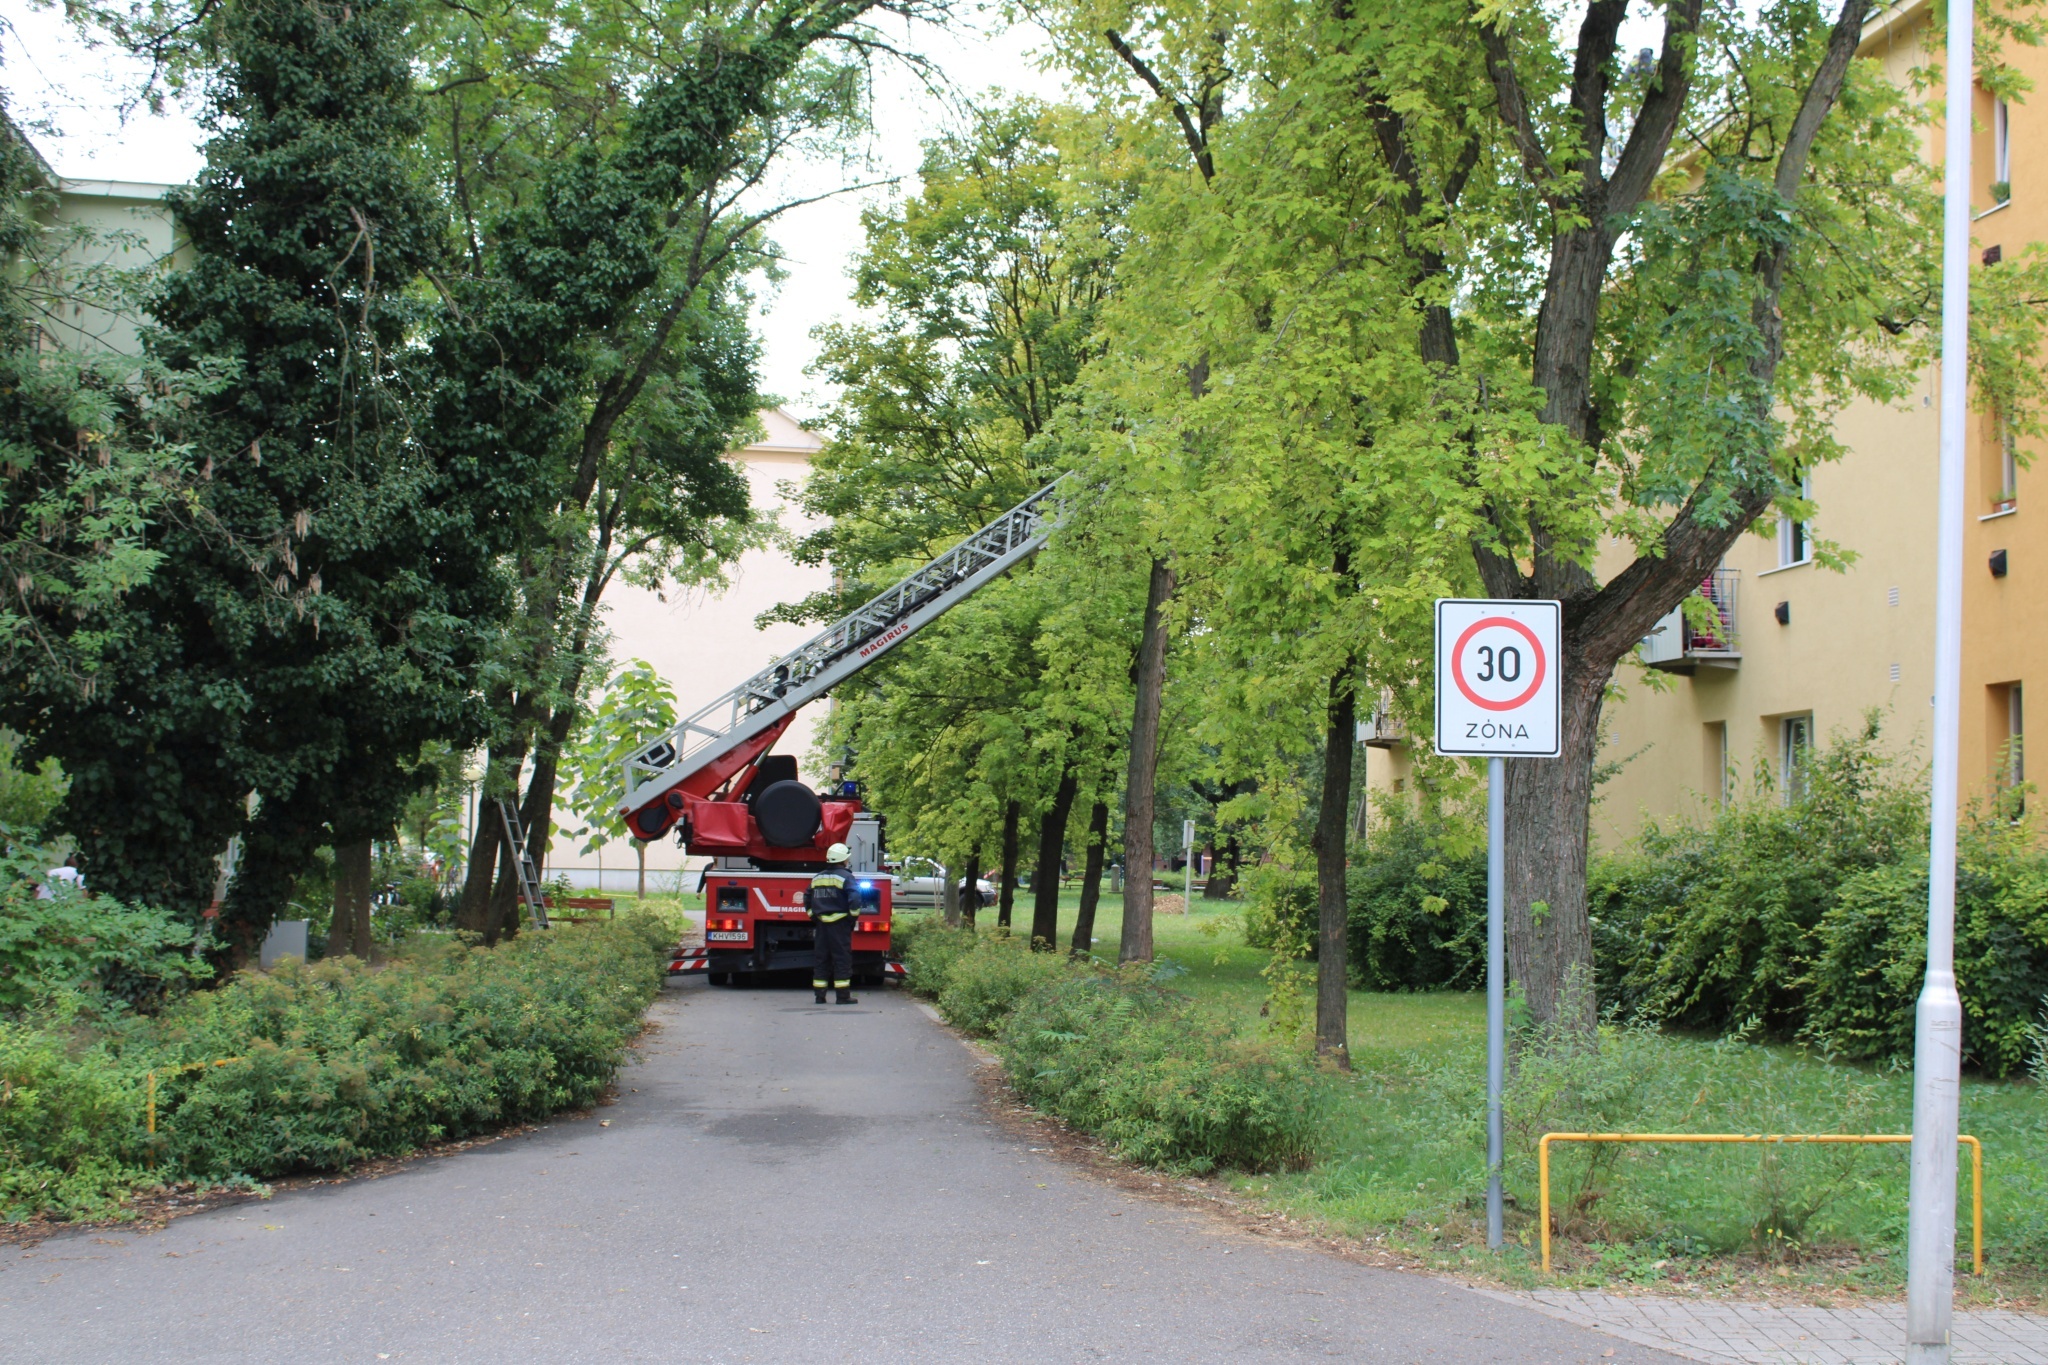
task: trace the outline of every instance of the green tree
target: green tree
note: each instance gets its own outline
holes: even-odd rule
[[[0,99],[0,671],[9,681],[11,723],[23,726],[47,699],[91,695],[102,663],[127,649],[125,600],[154,571],[163,554],[147,533],[162,519],[192,520],[182,448],[166,438],[155,419],[221,383],[219,368],[198,376],[174,376],[144,358],[55,345],[64,321],[83,306],[133,317],[147,282],[134,273],[80,264],[114,243],[89,229],[56,221],[56,178],[6,115]]]
[[[130,618],[123,650],[91,696],[45,706],[28,727],[33,755],[55,754],[72,778],[61,820],[78,837],[96,887],[187,911],[205,903],[214,857],[247,822],[241,868],[223,927],[232,950],[253,948],[316,846],[332,842],[342,863],[365,862],[415,783],[414,757],[427,738],[473,736],[479,722],[467,673],[477,650],[472,625],[499,595],[491,547],[460,535],[465,518],[490,519],[413,440],[406,405],[422,303],[410,288],[438,251],[438,213],[409,152],[421,125],[404,43],[409,10],[404,4],[261,0],[224,11],[209,31],[221,66],[209,89],[208,170],[170,201],[190,245],[191,267],[164,276],[151,302],[150,354],[170,373],[201,376],[231,364],[236,382],[160,419],[187,442],[200,522],[158,519],[148,530],[155,571],[123,601]],[[356,947],[367,950],[367,897],[356,907]]]
[[[569,834],[586,840],[580,852],[592,854],[616,839],[631,837],[618,808],[625,760],[647,747],[649,737],[670,730],[679,718],[675,691],[648,662],[636,659],[619,669],[608,681],[580,727],[574,732],[563,769],[568,809],[584,823]],[[637,895],[646,897],[645,841],[632,840],[638,864]]]
[[[1100,135],[1089,122],[1031,100],[976,112],[968,129],[927,143],[917,196],[865,216],[868,242],[856,269],[856,302],[881,312],[877,321],[823,329],[820,369],[843,388],[829,444],[800,495],[807,511],[827,524],[799,545],[799,558],[832,564],[836,590],[782,609],[784,618],[827,619],[1007,509],[1060,470],[1050,431],[1088,357],[1129,193],[1115,177],[1073,173],[1070,149]],[[1062,683],[1062,647],[1046,636],[1069,591],[1099,599],[1103,584],[1030,567],[934,624],[844,696],[834,743],[853,747],[856,771],[905,833],[950,865],[970,865],[990,845],[1004,850],[999,923],[1009,924],[1024,819],[1037,816],[1032,940],[1051,947],[1071,811],[1103,786],[1097,770],[1114,743]]]
[[[518,555],[518,614],[492,667],[487,694],[493,717],[486,795],[521,797],[530,853],[544,857],[562,751],[599,676],[602,594],[622,576],[653,584],[706,582],[753,539],[743,481],[722,457],[750,431],[758,405],[742,278],[773,259],[762,228],[789,204],[753,209],[751,195],[790,147],[857,127],[865,93],[860,62],[833,51],[861,43],[860,19],[874,0],[724,9],[571,4],[545,13],[446,11],[425,52],[435,78],[432,153],[454,195],[463,251],[448,288],[483,317],[497,309],[522,340],[511,356],[467,342],[477,373],[450,390],[436,429],[477,449],[512,444],[548,461],[535,506],[541,527]],[[459,920],[490,938],[516,919],[510,855],[495,821],[478,822]]]
[[[1197,504],[1231,497],[1247,449],[1348,439],[1361,483],[1400,489],[1422,572],[1352,559],[1362,596],[1386,616],[1357,644],[1370,669],[1423,711],[1415,611],[1430,592],[1475,578],[1489,595],[1564,600],[1565,757],[1507,764],[1510,968],[1538,1017],[1589,1029],[1594,1018],[1584,883],[1587,825],[1600,705],[1616,665],[1758,519],[1809,513],[1799,491],[1802,471],[1838,453],[1831,420],[1851,398],[1895,399],[1923,360],[1937,218],[1908,95],[1854,56],[1868,5],[1775,5],[1755,13],[1683,0],[1664,6],[1661,46],[1632,64],[1617,48],[1626,5],[1609,0],[1567,25],[1542,9],[1253,5],[1220,16],[1199,5],[1076,5],[1062,11],[1063,52],[1112,99],[1107,77],[1126,64],[1159,139],[1181,134],[1194,168],[1148,182],[1142,275],[1121,276],[1106,382],[1124,441]],[[2036,324],[2011,313],[2017,270],[1997,279],[1983,315],[2012,324],[1980,372],[2029,349]],[[1594,559],[1616,545],[1634,557],[1602,581]],[[1212,104],[1233,110],[1225,123],[1190,116]],[[1226,396],[1219,365],[1241,355]],[[2033,37],[1996,14],[1993,27]]]

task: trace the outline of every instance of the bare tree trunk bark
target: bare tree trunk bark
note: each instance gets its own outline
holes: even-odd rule
[[[1067,825],[1078,788],[1078,774],[1071,763],[1064,772],[1051,805],[1041,818],[1038,853],[1034,881],[1034,902],[1031,945],[1034,950],[1050,951],[1057,947],[1057,920],[1061,870]]]
[[[1106,850],[1109,808],[1106,802],[1099,799],[1093,803],[1090,815],[1086,858],[1078,910],[1071,946],[1073,956],[1086,957],[1091,954]]]
[[[486,942],[496,942],[496,918],[492,915],[494,876],[504,841],[501,817],[494,798],[486,794],[493,789],[492,777],[510,771],[509,788],[516,794],[526,751],[523,743],[501,751],[494,749],[488,755],[486,773],[477,802],[477,818],[456,917],[457,928],[482,936]]]
[[[1019,830],[1021,815],[1021,804],[1014,800],[1006,803],[1002,836],[1001,883],[999,893],[997,925],[1001,929],[1011,928],[1017,879]]]
[[[968,855],[965,874],[965,887],[959,891],[960,921],[969,929],[975,928],[978,911],[981,907],[979,884],[982,867],[982,850],[978,845]]]
[[[1167,561],[1156,558],[1151,565],[1147,600],[1135,670],[1135,699],[1129,749],[1124,813],[1125,877],[1119,962],[1150,961],[1154,956],[1152,875],[1158,746],[1167,640],[1166,606],[1175,588],[1175,571]]]
[[[1348,1071],[1348,962],[1347,830],[1355,737],[1355,702],[1349,667],[1331,681],[1322,789],[1314,842],[1317,868],[1318,908],[1318,949],[1316,1050]]]
[[[945,926],[955,930],[961,926],[961,909],[964,899],[959,880],[953,873],[958,869],[941,869],[939,893],[939,906]]]
[[[335,844],[334,909],[329,935],[329,953],[334,956],[337,951],[368,961],[372,948],[372,928],[370,914],[370,887],[373,863],[372,841],[366,837]]]
[[[1510,979],[1522,987],[1533,1021],[1540,1027],[1591,1038],[1598,1020],[1586,888],[1588,827],[1601,702],[1609,669],[1595,672],[1568,647],[1564,651],[1561,753],[1557,759],[1509,760],[1505,763],[1505,915]]]

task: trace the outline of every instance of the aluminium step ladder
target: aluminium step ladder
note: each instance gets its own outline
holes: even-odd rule
[[[514,853],[515,871],[520,899],[528,911],[535,928],[550,928],[545,901],[536,866],[527,848],[523,825],[515,803],[510,798],[497,798],[497,804],[505,837]]]

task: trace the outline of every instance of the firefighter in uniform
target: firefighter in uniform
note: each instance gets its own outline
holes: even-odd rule
[[[828,984],[836,989],[836,1004],[858,1003],[852,994],[851,943],[857,909],[857,895],[847,868],[850,852],[845,843],[835,843],[827,850],[828,869],[813,877],[805,893],[805,906],[814,925],[815,952],[813,974],[814,997],[817,1004],[825,1004]]]

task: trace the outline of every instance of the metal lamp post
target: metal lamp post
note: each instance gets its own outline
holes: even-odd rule
[[[1954,1263],[1955,1203],[1962,1011],[1953,973],[1965,475],[1971,152],[1974,80],[1972,0],[1950,0],[1948,13],[1944,180],[1943,273],[1934,716],[1932,767],[1929,908],[1926,976],[1917,1006],[1908,1232],[1907,1365],[1946,1365],[1950,1358]]]

